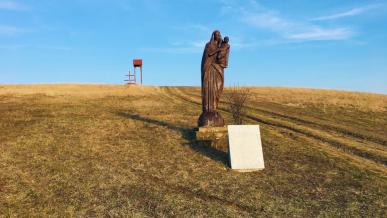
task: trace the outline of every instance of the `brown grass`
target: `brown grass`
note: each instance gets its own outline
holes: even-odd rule
[[[254,99],[248,106],[247,121],[252,124],[259,124],[261,128],[266,170],[253,173],[236,173],[227,168],[227,147],[217,149],[197,144],[194,139],[194,129],[200,110],[199,87],[151,87],[108,85],[50,85],[4,86],[0,87],[0,214],[5,217],[85,216],[89,217],[102,216],[154,217],[173,216],[179,217],[304,216],[330,216],[386,217],[387,174],[386,165],[386,96],[369,94],[334,91],[278,88],[252,88]],[[222,101],[221,112],[229,123],[232,115],[227,112],[227,102]],[[328,102],[325,110],[321,108],[321,101]],[[353,99],[360,99],[358,103],[352,103]]]
[[[255,100],[260,101],[267,101],[277,103],[285,104],[289,106],[302,107],[305,105],[315,104],[326,108],[330,106],[339,107],[343,107],[368,112],[387,112],[387,95],[379,94],[355,92],[332,90],[313,89],[297,88],[271,87],[263,87],[261,88],[253,88],[252,90],[255,94]]]

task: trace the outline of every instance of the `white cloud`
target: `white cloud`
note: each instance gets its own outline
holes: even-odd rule
[[[219,16],[228,19],[223,19],[227,22],[241,22],[247,26],[241,25],[237,32],[230,33],[233,49],[244,49],[294,43],[300,43],[310,41],[332,41],[352,39],[357,33],[349,26],[343,25],[321,24],[308,19],[302,20],[296,19],[292,17],[287,17],[277,11],[272,10],[262,5],[258,2],[253,0],[219,0],[222,5],[219,9]],[[149,47],[141,48],[142,51],[150,52],[171,53],[199,53],[203,51],[205,44],[208,40],[194,41],[196,40],[182,40],[169,43],[169,45],[162,47]],[[209,25],[195,24],[187,24],[187,25],[171,27],[174,29],[191,33],[196,33],[194,38],[198,39],[208,35],[212,30]],[[244,30],[250,32],[251,29],[259,29],[265,31],[271,32],[273,36],[265,38],[260,38],[250,34],[243,34]],[[360,13],[370,10],[371,6],[362,9],[349,12],[345,15]]]
[[[27,10],[30,8],[25,5],[20,3],[19,3],[15,1],[0,1],[0,10],[7,10],[22,11]]]
[[[51,50],[64,51],[69,51],[73,50],[73,48],[65,46],[42,46],[40,47],[36,47],[39,49]]]
[[[5,45],[0,45],[0,49],[13,50],[23,49],[27,47],[27,45],[23,44],[9,44]]]
[[[184,37],[176,40],[177,41],[171,41],[167,43],[163,46],[157,47],[143,47],[139,49],[144,52],[163,53],[180,54],[195,53],[199,53],[203,52],[204,45],[208,42],[205,40],[197,40],[197,39],[205,37],[209,39],[210,35],[212,31],[208,26],[198,23],[187,23],[189,24],[182,25],[170,26],[171,30],[175,32],[177,31],[189,36],[185,39]],[[180,33],[176,35],[181,35]]]
[[[174,29],[184,31],[197,32],[195,31],[205,32],[209,32],[210,30],[207,26],[200,24],[186,24],[188,25],[181,26],[177,26],[173,27]]]
[[[314,21],[317,21],[332,20],[341,18],[354,16],[362,14],[367,12],[371,10],[379,8],[382,5],[369,5],[369,6],[354,8],[350,10],[343,12],[338,13],[325,16],[323,16],[311,19]]]
[[[181,31],[188,35],[187,39],[182,38],[175,41],[170,42],[163,46],[157,47],[143,47],[139,49],[144,52],[165,53],[180,54],[195,53],[199,53],[203,52],[203,49],[208,40],[203,40],[203,36],[210,37],[211,29],[207,26],[200,24],[185,24],[187,25],[172,26],[171,29],[177,31]],[[202,40],[197,40],[200,39]]]
[[[296,40],[300,41],[301,40],[309,41],[320,40],[342,40],[350,38],[354,36],[354,32],[348,27],[325,27],[308,23],[299,22],[288,20],[278,15],[268,12],[253,14],[250,13],[245,15],[242,19],[246,23],[251,26],[263,29],[267,29],[279,34],[279,36],[285,39]]]
[[[13,35],[25,32],[25,30],[17,27],[9,26],[0,25],[0,35]]]
[[[143,52],[160,53],[181,54],[194,53],[198,53],[202,52],[200,48],[189,46],[187,47],[147,47],[139,48],[139,50]]]
[[[190,45],[195,48],[204,48],[205,44],[206,46],[207,41],[206,40],[203,40],[199,41],[194,41],[190,42]]]
[[[46,45],[42,46],[38,45],[18,44],[13,44],[1,45],[0,43],[0,49],[15,50],[23,49],[38,50],[48,50],[65,51],[69,51],[73,50],[73,48],[64,46],[54,46]]]
[[[264,30],[268,30],[274,33],[287,42],[298,41],[296,42],[305,41],[334,40],[343,40],[351,38],[355,35],[354,31],[350,27],[344,26],[328,26],[314,24],[309,21],[304,21],[289,19],[277,12],[264,7],[261,5],[253,1],[253,5],[251,2],[241,7],[235,15],[239,14],[240,20],[249,26]]]
[[[316,27],[306,31],[307,32],[296,33],[288,35],[288,38],[291,39],[308,41],[321,40],[338,40],[347,39],[353,36],[355,34],[350,29],[346,28],[330,28],[332,29],[324,28],[320,28]]]
[[[291,28],[295,25],[294,24],[270,12],[265,12],[253,13],[247,12],[242,18],[242,20],[248,24],[259,28],[263,28],[270,29],[275,31],[279,31]]]
[[[200,53],[202,52],[207,41],[203,40],[193,41],[195,40],[191,41],[178,41],[170,43],[170,46],[166,47],[146,47],[140,48],[140,50],[146,52],[167,53],[173,53],[177,54],[188,53]]]

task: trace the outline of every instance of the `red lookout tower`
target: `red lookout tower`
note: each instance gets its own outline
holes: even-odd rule
[[[132,74],[131,73],[129,69],[129,71],[127,77],[128,75],[128,79],[124,81],[127,81],[127,84],[136,84],[136,68],[140,68],[140,82],[142,86],[142,59],[133,59],[133,64],[134,70]]]

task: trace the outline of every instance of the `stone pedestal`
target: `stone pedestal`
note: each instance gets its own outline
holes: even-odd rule
[[[216,111],[214,112],[203,112],[200,116],[198,120],[198,125],[200,128],[203,127],[223,127],[225,124],[224,120],[221,115],[217,112]]]
[[[227,136],[227,127],[200,127],[196,133],[196,139],[199,141],[207,141],[218,140]]]
[[[221,146],[222,147],[227,146],[228,143],[227,138],[227,127],[222,126],[224,127],[200,127],[196,132],[196,140],[200,142],[204,142],[206,144],[217,148],[217,147]]]

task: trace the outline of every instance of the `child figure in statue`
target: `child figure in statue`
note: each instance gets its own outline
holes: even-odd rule
[[[224,68],[227,68],[228,66],[228,60],[230,45],[228,44],[229,40],[229,37],[226,36],[222,41],[217,57],[217,60],[218,64]]]

